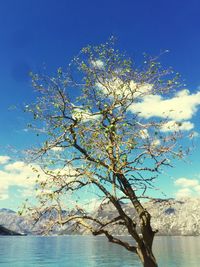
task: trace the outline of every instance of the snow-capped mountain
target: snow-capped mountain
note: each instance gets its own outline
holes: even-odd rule
[[[184,200],[165,199],[152,200],[144,203],[145,208],[149,211],[152,216],[152,224],[153,228],[159,230],[158,234],[163,235],[200,235],[200,214],[199,210],[200,204],[200,199],[189,198]],[[32,234],[39,234],[44,224],[48,218],[48,216],[42,220],[39,224],[33,225],[33,221],[29,218],[21,216],[14,212],[10,210],[4,209],[0,209],[0,225],[1,225],[11,230],[19,233]],[[111,204],[107,204],[102,207],[99,207],[92,211],[92,215],[100,219],[108,220],[112,218],[117,214],[114,208]],[[54,229],[53,233],[60,234],[71,234],[75,233],[80,234],[88,234],[90,233],[83,228],[75,230],[71,223],[62,227],[58,227]],[[126,229],[122,226],[110,226],[106,228],[114,234],[126,235],[127,233]],[[126,213],[137,221],[137,217],[133,209],[130,204],[122,204],[124,209]]]

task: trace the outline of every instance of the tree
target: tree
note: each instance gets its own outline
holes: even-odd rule
[[[180,124],[176,124],[176,131],[165,131],[169,121],[167,117],[141,116],[140,105],[144,99],[153,95],[159,95],[170,96],[171,91],[179,86],[178,75],[174,75],[171,69],[164,70],[156,59],[147,57],[142,68],[136,68],[131,59],[116,49],[112,37],[107,43],[97,46],[88,46],[82,49],[78,56],[70,63],[66,72],[59,68],[55,77],[45,75],[31,74],[33,86],[38,91],[37,102],[25,108],[32,112],[35,120],[39,120],[40,126],[45,127],[45,136],[46,140],[40,148],[32,149],[31,153],[33,157],[39,159],[43,175],[37,169],[38,176],[36,188],[42,194],[38,194],[39,204],[33,210],[38,217],[50,210],[56,210],[57,216],[52,218],[49,227],[59,224],[73,222],[76,226],[80,225],[90,230],[94,236],[104,234],[110,242],[117,244],[138,255],[144,267],[153,267],[158,266],[152,250],[153,241],[156,232],[151,225],[151,216],[145,208],[141,200],[148,196],[148,190],[154,187],[154,181],[163,168],[171,166],[171,160],[177,157],[182,157],[183,149],[178,143],[178,139],[182,137],[179,128]],[[71,199],[81,195],[85,188],[95,188],[95,192],[101,201],[100,206],[110,202],[116,210],[119,215],[108,220],[95,218],[76,202],[74,206],[68,202],[68,213],[63,214],[62,209],[63,197],[70,195]],[[108,225],[125,225],[129,234],[135,241],[135,246],[113,236],[108,230]],[[138,221],[128,215],[123,208],[122,202],[130,203],[138,216]],[[52,157],[52,151],[60,152],[56,156]]]

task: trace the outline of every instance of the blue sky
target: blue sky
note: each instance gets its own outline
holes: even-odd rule
[[[156,55],[167,48],[171,52],[162,57],[162,63],[167,66],[171,66],[182,75],[191,94],[197,92],[200,88],[200,1],[186,1],[134,0],[103,0],[99,1],[91,0],[59,0],[55,1],[49,0],[38,1],[10,0],[1,2],[0,7],[0,118],[0,160],[1,164],[0,169],[0,193],[3,197],[0,201],[0,207],[16,208],[21,200],[20,196],[23,190],[15,182],[5,185],[4,179],[11,179],[19,167],[18,173],[22,176],[20,163],[14,161],[15,165],[11,166],[5,157],[9,155],[11,147],[18,150],[26,148],[36,140],[31,135],[24,131],[28,118],[22,111],[23,104],[31,102],[35,96],[30,84],[28,71],[41,71],[45,63],[48,72],[52,73],[56,68],[67,65],[70,59],[84,46],[88,44],[97,44],[106,41],[110,35],[115,35],[118,39],[118,47],[127,51],[129,55],[139,61],[143,52]],[[185,193],[189,189],[195,196],[199,190],[193,190],[193,186],[199,186],[200,182],[199,151],[199,138],[195,138],[196,148],[188,162],[180,162],[176,164],[176,168],[170,171],[161,183],[161,187],[167,191],[168,196],[175,196],[178,190],[185,189]],[[195,125],[195,131],[199,132],[200,112],[193,112],[192,121]],[[175,185],[173,180],[183,177],[189,181],[182,180],[182,184]],[[18,109],[11,109],[14,104]],[[20,179],[15,174],[15,180]],[[28,191],[28,184],[26,190]]]

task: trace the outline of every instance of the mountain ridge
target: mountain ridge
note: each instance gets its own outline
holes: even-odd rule
[[[143,203],[145,208],[149,211],[152,217],[152,228],[158,230],[158,235],[190,235],[195,236],[200,235],[200,215],[199,210],[200,202],[200,198],[193,199],[177,200],[171,198],[169,199],[163,199],[151,200]],[[31,219],[31,218],[20,216],[15,212],[11,210],[2,208],[4,209],[0,209],[0,225],[15,232],[26,234],[41,234],[45,224],[48,219],[48,215],[35,225]],[[91,215],[101,220],[108,220],[116,216],[117,213],[111,204],[106,204],[102,207],[98,207],[92,211]],[[58,226],[53,229],[53,234],[81,234],[85,235],[90,234],[85,228],[74,229],[73,224],[72,223],[62,226]],[[126,228],[122,226],[111,225],[113,226],[108,226],[107,230],[116,235],[128,235]],[[138,218],[133,208],[127,203],[123,203],[123,208],[126,213],[137,222]],[[65,210],[63,214],[66,214]]]
[[[0,225],[0,235],[7,235],[5,236],[9,235],[10,237],[10,235],[15,236],[19,236],[23,234],[19,233],[16,232],[6,228]]]

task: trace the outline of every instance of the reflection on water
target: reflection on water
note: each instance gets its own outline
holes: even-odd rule
[[[158,258],[159,258],[159,262],[161,267],[199,267],[200,265],[200,253],[199,255],[200,247],[200,237],[157,237],[155,244],[155,252]]]
[[[31,266],[39,267],[45,266],[52,267],[123,267],[140,267],[141,265],[136,256],[117,245],[110,244],[104,237],[80,236],[41,237],[32,236],[24,237],[0,237],[0,267],[33,267]],[[156,237],[154,246],[155,254],[159,262],[159,267],[199,267],[200,257],[200,237]],[[129,239],[127,236],[125,239]]]

